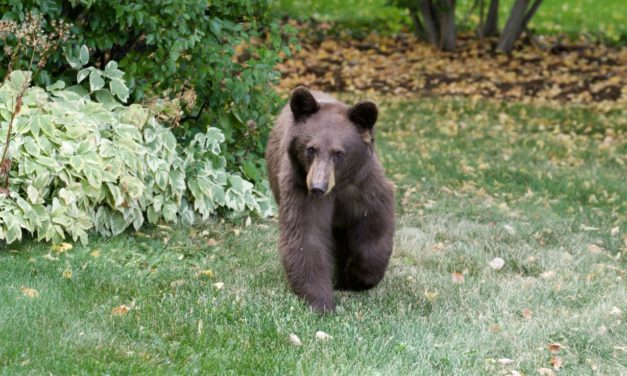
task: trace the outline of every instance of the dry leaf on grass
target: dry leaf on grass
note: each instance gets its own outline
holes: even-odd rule
[[[224,283],[222,282],[217,282],[213,284],[213,287],[217,289],[217,290],[221,290],[224,286]]]
[[[214,275],[213,271],[209,269],[204,269],[206,270],[202,270],[197,273],[197,276],[204,276],[210,278],[214,276]]]
[[[525,308],[521,310],[521,313],[522,317],[528,320],[532,319],[533,313],[530,309],[526,308]]]
[[[556,371],[559,371],[561,368],[563,363],[561,358],[557,356],[551,356],[550,362],[553,367]]]
[[[555,374],[552,369],[547,368],[543,367],[538,369],[538,372],[540,376],[554,376]]]
[[[549,351],[553,354],[555,354],[559,352],[562,348],[562,345],[558,343],[552,343],[547,346],[547,347]]]
[[[489,262],[489,266],[494,270],[498,270],[502,269],[505,264],[505,260],[499,257],[496,257]]]
[[[51,248],[54,252],[59,253],[63,253],[72,249],[73,247],[73,245],[69,243],[63,242],[63,243],[52,245]]]
[[[503,366],[512,364],[513,362],[513,360],[508,358],[502,358],[497,360],[497,363]]]
[[[588,251],[594,254],[602,253],[603,251],[604,250],[600,247],[594,244],[589,244],[587,250],[588,248]]]
[[[296,334],[290,333],[289,336],[289,340],[292,345],[297,346],[301,346],[302,344],[301,340],[300,339]]]
[[[20,289],[24,295],[30,298],[35,298],[39,296],[39,292],[35,289],[26,287],[25,286],[21,286]]]
[[[516,233],[515,229],[511,226],[507,224],[503,225],[503,227],[506,231],[508,234],[512,235],[512,236],[516,234]]]
[[[444,243],[440,242],[433,244],[432,249],[435,252],[439,252],[443,250],[445,246],[444,247]]]
[[[116,307],[115,307],[111,310],[111,314],[115,316],[122,316],[127,314],[130,309],[130,307],[124,304]]]
[[[62,273],[62,278],[70,280],[72,279],[73,275],[72,269],[68,267]]]
[[[333,338],[332,336],[322,331],[317,331],[315,334],[316,339],[319,340],[324,341],[329,340]]]
[[[453,283],[459,284],[463,284],[465,280],[464,274],[459,272],[453,272],[451,278]]]
[[[438,292],[436,291],[431,291],[425,290],[424,293],[425,298],[429,301],[432,302],[436,300],[438,296]]]

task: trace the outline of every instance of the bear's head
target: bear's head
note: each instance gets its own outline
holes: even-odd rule
[[[299,87],[293,92],[290,102],[290,108],[293,115],[288,149],[290,158],[303,179],[310,194],[319,197],[329,193],[335,188],[341,188],[359,179],[367,169],[373,155],[374,139],[373,128],[378,116],[377,106],[372,101],[362,101],[351,107],[321,95],[315,95],[303,87]]]

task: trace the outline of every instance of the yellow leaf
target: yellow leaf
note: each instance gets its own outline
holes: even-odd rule
[[[210,278],[214,276],[214,274],[212,270],[208,269],[204,270],[202,270],[197,273],[197,276],[205,276]]]
[[[438,292],[436,291],[432,291],[425,290],[424,293],[424,295],[428,301],[432,302],[436,300],[438,296]]]
[[[122,316],[126,314],[127,314],[130,309],[129,307],[123,304],[117,307],[114,307],[111,312],[112,315],[118,316]]]
[[[28,297],[31,298],[35,298],[39,296],[39,292],[35,289],[30,288],[23,286],[20,287],[20,288],[23,294]]]
[[[452,282],[458,284],[463,284],[465,280],[464,274],[459,272],[453,272],[452,275]]]
[[[68,280],[72,279],[73,273],[71,269],[71,268],[68,267],[63,271],[62,276],[64,279],[68,279]]]
[[[101,256],[101,251],[98,249],[94,250],[93,251],[89,253],[92,257],[97,258]]]
[[[63,243],[52,245],[51,249],[55,252],[58,253],[63,253],[72,249],[73,247],[73,245],[69,243],[63,242]]]

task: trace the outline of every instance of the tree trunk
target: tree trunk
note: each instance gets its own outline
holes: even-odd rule
[[[438,19],[440,27],[440,32],[439,49],[446,51],[454,51],[456,44],[456,36],[455,13],[455,0],[440,0],[438,10]]]
[[[425,35],[425,29],[419,17],[418,18],[417,10],[413,8],[408,8],[409,15],[411,19],[414,26],[414,31],[417,37],[420,39],[426,40]]]
[[[525,21],[526,12],[529,4],[529,0],[516,0],[513,6],[509,17],[505,27],[497,45],[497,49],[508,54],[512,51],[515,42],[522,30],[524,19]]]
[[[526,30],[529,22],[531,19],[535,14],[541,4],[543,0],[535,0],[523,21],[523,24],[521,30],[522,31]]]
[[[439,31],[437,23],[435,16],[435,10],[433,5],[432,0],[420,0],[420,10],[424,23],[424,27],[426,34],[428,42],[435,46],[438,46],[439,38]]]
[[[485,24],[481,26],[483,29],[482,36],[493,37],[498,36],[498,16],[499,0],[491,0],[487,17]]]

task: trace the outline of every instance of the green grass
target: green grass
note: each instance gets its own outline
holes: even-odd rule
[[[325,316],[314,314],[288,290],[276,252],[277,221],[254,221],[251,226],[215,223],[193,229],[158,227],[109,239],[92,238],[91,243],[57,255],[46,245],[29,242],[0,249],[0,374],[156,374],[465,375],[538,374],[538,368],[551,368],[548,344],[559,342],[564,375],[619,375],[627,373],[625,316],[627,311],[625,276],[627,192],[624,182],[627,149],[625,111],[601,112],[579,107],[547,108],[479,101],[422,99],[418,101],[384,103],[377,135],[379,150],[389,175],[397,185],[398,216],[395,248],[388,274],[381,285],[368,293],[337,293],[338,313]],[[487,263],[496,256],[506,260],[502,270],[493,270]],[[124,304],[131,308],[124,316],[112,315],[112,309]],[[452,272],[466,273],[463,284],[452,283]],[[293,346],[288,339],[290,332],[300,336],[302,347]],[[325,342],[314,339],[319,329],[334,337]],[[21,287],[38,290],[38,297],[26,297]],[[512,364],[500,365],[498,359],[512,359]],[[590,243],[600,247],[600,252],[590,252]],[[523,309],[531,310],[531,318],[522,317]]]
[[[627,39],[627,2],[620,0],[605,0],[601,2],[594,0],[577,0],[573,1],[545,0],[531,23],[532,28],[542,34],[565,33],[572,36],[576,36],[583,33],[597,37],[607,41],[624,43]],[[280,0],[277,5],[277,12],[296,18],[305,19],[313,17],[322,21],[334,21],[348,28],[364,28],[395,32],[401,29],[403,25],[410,25],[406,10],[391,6],[387,0],[310,0],[306,1]],[[501,1],[499,22],[501,28],[505,25],[513,0]],[[458,2],[457,13],[458,20],[463,19],[473,1]],[[473,25],[478,24],[479,16],[477,11],[470,19]]]

